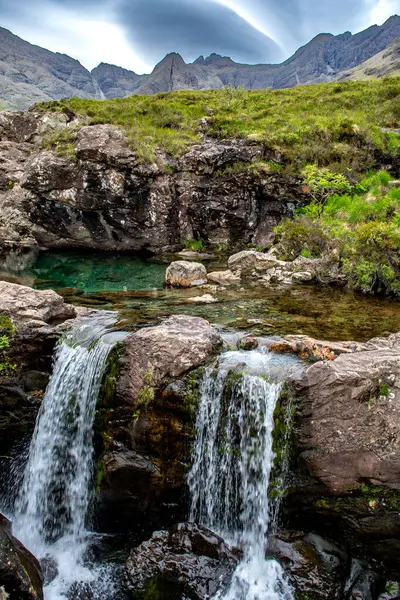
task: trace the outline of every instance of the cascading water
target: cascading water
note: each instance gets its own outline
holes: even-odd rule
[[[15,535],[38,557],[50,559],[56,566],[58,574],[45,589],[45,600],[61,600],[75,581],[91,581],[93,574],[84,565],[87,535],[85,523],[89,499],[89,485],[92,472],[92,438],[96,404],[107,359],[114,342],[118,339],[118,334],[107,333],[107,328],[115,322],[115,313],[99,312],[80,320],[78,325],[65,333],[57,349],[53,372],[38,416],[21,487],[16,501],[13,527]]]
[[[215,598],[227,600],[292,600],[292,593],[284,577],[283,570],[275,560],[265,560],[265,550],[270,518],[270,505],[267,492],[274,458],[273,447],[274,412],[280,394],[287,369],[274,361],[273,355],[257,351],[245,352],[228,352],[221,356],[217,367],[208,368],[202,383],[200,404],[196,427],[197,431],[194,461],[188,479],[192,499],[191,508],[191,520],[198,522],[219,534],[232,544],[242,547],[243,557],[234,574],[229,589],[219,591]]]

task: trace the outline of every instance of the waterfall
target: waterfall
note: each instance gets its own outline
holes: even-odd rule
[[[92,574],[84,565],[87,534],[85,526],[89,501],[89,486],[92,475],[93,429],[96,405],[107,358],[118,334],[107,333],[107,328],[115,322],[115,313],[99,312],[79,320],[78,324],[64,334],[56,350],[53,372],[39,412],[20,491],[16,501],[13,527],[15,535],[39,558],[45,558],[55,564],[58,573],[54,580],[45,588],[45,600],[58,600],[64,598],[71,584],[77,581],[90,581]]]
[[[221,356],[217,367],[210,367],[206,372],[202,383],[196,427],[197,434],[192,468],[188,477],[188,483],[191,494],[191,520],[196,521],[216,532],[232,544],[243,548],[243,557],[234,573],[229,589],[219,591],[215,598],[227,600],[292,600],[293,596],[279,564],[274,560],[266,560],[265,552],[271,509],[267,493],[274,459],[273,446],[274,411],[282,389],[285,371],[272,355],[257,351],[245,352],[228,352]]]

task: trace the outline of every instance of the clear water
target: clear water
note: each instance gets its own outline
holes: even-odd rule
[[[17,277],[5,272],[0,272],[0,278],[42,289],[56,289],[71,303],[120,311],[125,327],[154,322],[162,317],[178,313],[200,316],[225,327],[249,331],[262,335],[305,334],[321,339],[364,341],[376,336],[389,334],[400,330],[400,302],[383,298],[365,296],[337,288],[305,285],[282,289],[247,284],[217,291],[190,290],[169,290],[164,288],[165,269],[169,261],[144,260],[128,255],[59,250],[47,252],[40,256],[34,268]],[[196,305],[188,303],[190,297],[211,292],[219,302],[209,305]],[[227,268],[222,264],[207,264],[209,269]]]
[[[65,598],[68,591],[77,582],[98,586],[99,574],[85,566],[85,556],[89,534],[86,528],[87,511],[89,504],[89,485],[92,474],[92,438],[96,404],[108,355],[117,338],[106,331],[116,320],[115,313],[102,312],[80,320],[79,324],[64,335],[56,352],[53,372],[38,416],[21,487],[16,502],[13,523],[13,532],[37,558],[49,560],[57,569],[57,576],[45,589],[45,600],[60,600]],[[104,571],[101,579],[106,579]]]
[[[243,557],[236,570],[228,590],[220,590],[215,598],[227,600],[293,600],[292,592],[284,577],[283,568],[274,560],[266,560],[265,549],[270,523],[271,508],[267,492],[274,459],[273,446],[274,412],[284,381],[290,368],[296,364],[289,359],[285,361],[266,353],[253,351],[249,352],[228,352],[220,357],[217,367],[211,367],[207,370],[202,383],[200,404],[196,425],[196,439],[193,465],[188,477],[188,482],[191,493],[191,518],[218,533],[233,545],[242,547]]]
[[[52,251],[41,254],[33,267],[22,274],[23,277],[33,279],[33,286],[39,289],[45,289],[49,287],[53,289],[73,288],[78,292],[88,294],[106,291],[142,290],[162,287],[165,279],[165,266],[161,263],[138,258],[124,254],[117,255],[110,253],[82,253],[82,251]]]

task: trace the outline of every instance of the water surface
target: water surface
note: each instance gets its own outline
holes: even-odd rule
[[[298,285],[286,289],[247,284],[221,289],[216,286],[206,289],[177,290],[164,288],[165,270],[172,257],[167,259],[145,259],[123,254],[75,251],[50,251],[41,255],[34,267],[16,277],[6,273],[0,273],[0,278],[15,281],[41,289],[55,289],[71,303],[93,307],[120,310],[123,326],[128,328],[155,322],[165,316],[180,313],[200,316],[224,328],[252,331],[256,334],[303,334],[322,339],[363,341],[379,335],[386,335],[400,330],[400,302],[386,298],[370,297],[333,287]],[[211,294],[218,301],[212,304],[192,304],[191,299],[205,294]],[[207,269],[224,268],[220,258],[213,263],[206,263]]]

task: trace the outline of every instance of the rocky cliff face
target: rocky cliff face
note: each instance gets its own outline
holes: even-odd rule
[[[72,97],[91,98],[106,98],[123,97],[138,93],[147,94],[186,89],[194,90],[209,89],[218,89],[226,85],[241,86],[247,89],[255,89],[293,87],[300,84],[330,81],[341,73],[353,68],[381,52],[400,36],[400,17],[394,16],[381,26],[374,26],[353,36],[349,31],[341,35],[321,34],[297,51],[291,58],[279,65],[260,64],[256,65],[239,64],[226,57],[213,54],[205,59],[202,55],[193,64],[186,64],[179,54],[171,53],[160,62],[149,75],[140,75],[123,68],[102,63],[90,73],[77,61],[65,55],[51,52],[30,44],[14,35],[6,29],[0,28],[0,69],[1,101],[11,108],[25,108],[37,101]]]
[[[147,251],[158,253],[180,249],[186,239],[202,239],[210,245],[224,243],[234,247],[249,243],[265,246],[271,241],[273,228],[285,214],[291,214],[294,208],[308,199],[294,177],[285,176],[272,168],[270,172],[249,170],[245,166],[261,160],[278,159],[275,155],[257,143],[232,140],[215,141],[205,138],[203,143],[194,146],[176,162],[160,154],[157,163],[141,164],[128,144],[122,131],[110,125],[83,126],[77,133],[71,158],[40,149],[40,139],[54,131],[67,130],[75,123],[65,114],[39,116],[32,113],[3,113],[0,117],[0,152],[3,158],[0,168],[0,202],[2,214],[1,233],[3,240],[3,260],[17,269],[33,256],[37,247],[77,246],[102,249]],[[229,170],[230,165],[243,165],[243,169]]]

